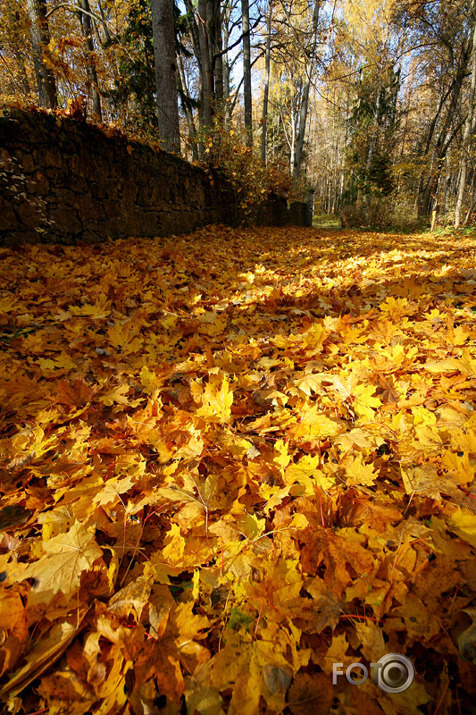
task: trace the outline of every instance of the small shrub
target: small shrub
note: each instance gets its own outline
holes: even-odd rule
[[[263,201],[272,195],[284,197],[289,201],[303,200],[307,192],[307,186],[303,180],[299,181],[294,180],[290,173],[287,162],[278,160],[270,163],[266,166],[262,163],[261,158],[255,154],[251,148],[245,146],[244,137],[233,128],[226,132],[217,122],[212,130],[200,138],[202,143],[205,148],[203,158],[197,163],[206,169],[217,171],[227,179],[234,188],[239,197],[241,209],[246,221],[252,222],[258,214],[260,205]]]
[[[421,228],[421,221],[418,216],[413,202],[408,197],[392,194],[386,196],[373,194],[364,197],[359,204],[350,204],[343,207],[341,214],[343,227],[353,228],[357,227],[378,230],[392,230],[404,233],[415,231]]]

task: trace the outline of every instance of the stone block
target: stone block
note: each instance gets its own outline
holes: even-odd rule
[[[19,165],[24,172],[29,173],[34,172],[36,168],[34,158],[32,153],[27,151],[22,151],[20,152],[16,152],[16,159]]]
[[[36,201],[27,200],[15,207],[16,209],[16,214],[21,224],[30,229],[37,229],[44,226],[45,220],[45,213],[43,209],[43,206]]]
[[[48,167],[61,168],[62,164],[62,156],[59,150],[53,146],[46,147],[42,155],[41,163],[44,167]],[[40,163],[38,161],[38,169]]]
[[[59,205],[49,211],[49,218],[52,223],[51,228],[51,233],[66,234],[73,234],[73,235],[81,233],[83,228],[82,223],[79,219],[77,213],[71,205]]]
[[[37,170],[34,174],[27,178],[26,185],[27,190],[28,194],[33,196],[36,195],[43,197],[47,196],[50,192],[50,183],[44,174]]]
[[[10,202],[7,202],[0,194],[0,231],[7,231],[13,226],[15,226],[17,219],[16,215]]]

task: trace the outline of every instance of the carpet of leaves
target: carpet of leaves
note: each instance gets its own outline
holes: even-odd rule
[[[0,695],[5,713],[100,713],[219,715],[361,713],[376,715],[470,712],[475,695],[475,565],[476,530],[474,477],[476,469],[476,243],[471,238],[385,235],[292,228],[235,230],[211,226],[186,237],[108,242],[99,246],[31,246],[1,249],[0,332]],[[341,676],[332,684],[332,663],[373,662],[389,652],[406,654],[414,663],[417,679],[407,691],[396,696],[383,691],[370,678],[357,688]]]

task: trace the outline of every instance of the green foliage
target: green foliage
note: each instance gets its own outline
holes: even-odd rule
[[[128,129],[139,135],[143,135],[144,139],[157,138],[157,110],[155,94],[155,68],[150,0],[136,0],[130,5],[127,26],[120,39],[123,50],[119,64],[119,73],[115,81],[115,87],[108,94]],[[179,39],[187,28],[187,16],[181,14],[179,9],[174,5],[177,53],[187,56],[190,54]],[[184,96],[183,92],[179,92],[182,102],[187,101],[195,107],[193,99]],[[109,44],[116,42],[111,40]]]
[[[131,5],[128,16],[128,24],[121,38],[122,43],[126,51],[122,56],[119,65],[119,74],[115,82],[115,88],[108,94],[119,112],[130,120],[125,123],[134,127],[135,131],[149,135],[155,135],[157,128],[157,121],[155,96],[154,52],[153,47],[151,14],[149,0],[137,0],[135,4]]]
[[[361,73],[356,89],[356,100],[352,114],[349,119],[350,143],[347,156],[348,184],[345,200],[349,203],[354,203],[359,196],[389,196],[394,186],[392,171],[392,150],[394,134],[398,124],[396,103],[400,81],[400,73],[391,66],[379,67],[374,65]]]
[[[458,236],[476,239],[476,225],[465,227],[456,228],[451,225],[442,225],[438,226],[432,231],[429,229],[427,231],[433,235],[440,236]]]
[[[395,190],[389,196],[374,194],[355,204],[348,204],[342,209],[341,216],[343,227],[357,227],[376,230],[395,231],[399,233],[410,233],[422,228],[415,206],[414,200],[404,193],[400,193]]]

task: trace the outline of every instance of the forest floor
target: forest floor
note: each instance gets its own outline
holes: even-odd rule
[[[182,713],[254,715],[258,713],[395,715],[470,712],[476,695],[474,678],[476,503],[476,240],[462,237],[408,236],[289,227],[238,230],[210,226],[191,235],[153,240],[121,240],[96,246],[30,246],[1,249],[0,289],[0,694],[9,713]],[[389,653],[408,655],[415,669],[415,683],[397,695],[388,672],[357,686],[332,671],[359,662],[368,667]]]

